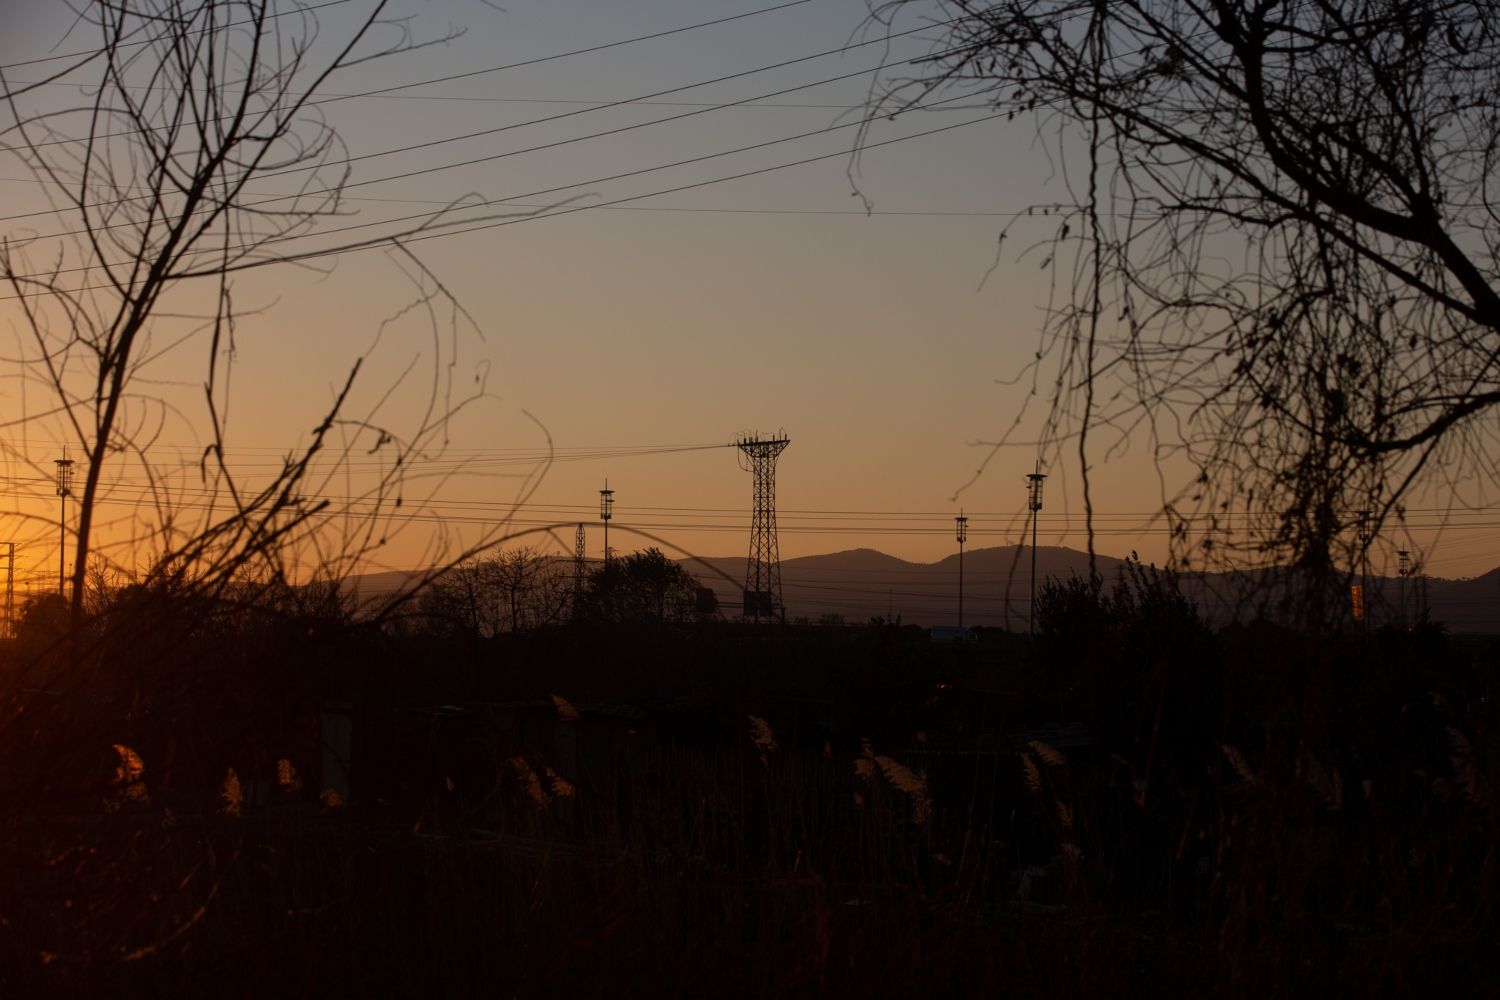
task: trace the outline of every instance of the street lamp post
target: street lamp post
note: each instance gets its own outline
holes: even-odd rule
[[[961,515],[955,517],[956,529],[956,536],[959,548],[958,577],[959,581],[958,596],[958,624],[961,629],[964,625],[964,577],[963,568],[964,544],[966,540],[967,528],[967,518],[961,511]]]
[[[66,598],[65,587],[66,521],[65,516],[66,499],[71,493],[74,460],[67,458],[65,447],[63,457],[55,461],[56,469],[56,492],[60,499],[59,529],[60,533],[59,564],[59,595]]]
[[[1038,471],[1027,475],[1028,483],[1028,508],[1030,513],[1032,533],[1031,570],[1031,596],[1028,617],[1028,633],[1034,633],[1034,618],[1036,595],[1037,553],[1037,516],[1043,507],[1043,483],[1046,477]]]

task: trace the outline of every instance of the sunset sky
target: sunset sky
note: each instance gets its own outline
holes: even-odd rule
[[[875,70],[932,50],[939,33],[925,30],[886,41],[861,0],[812,0],[778,9],[744,0],[638,0],[634,3],[401,0],[391,6],[417,41],[462,30],[452,41],[355,68],[318,89],[352,159],[346,217],[322,226],[369,228],[301,239],[298,251],[412,224],[393,221],[457,204],[453,224],[407,246],[468,314],[450,327],[404,310],[430,282],[391,249],[374,249],[245,273],[234,285],[239,309],[229,430],[230,458],[251,482],[309,436],[356,358],[367,355],[350,413],[386,400],[378,420],[408,426],[431,398],[466,403],[403,497],[421,516],[380,550],[375,566],[408,567],[428,557],[432,529],[444,522],[450,550],[511,517],[516,529],[565,521],[557,539],[571,548],[573,521],[588,524],[590,555],[599,555],[598,489],[616,490],[610,543],[625,550],[643,545],[625,529],[642,527],[684,552],[728,556],[747,548],[752,482],[728,444],[738,432],[784,430],[792,439],[777,468],[782,557],[867,546],[923,562],[954,552],[953,515],[967,511],[970,549],[1017,541],[1025,523],[1025,475],[1037,460],[1040,398],[1023,415],[1011,448],[990,452],[1028,403],[1030,361],[1054,277],[1032,245],[1052,235],[1054,218],[1021,218],[997,256],[997,233],[1031,206],[1064,198],[1066,179],[1030,121],[997,119],[977,102],[953,103],[871,123],[860,158],[851,158]],[[0,390],[8,418],[5,460],[19,553],[17,581],[56,579],[56,503],[48,480],[66,435],[30,389],[11,377]],[[1181,484],[1184,469],[1157,466],[1142,440],[1105,457],[1103,439],[1092,476],[1102,552],[1165,558],[1165,524],[1152,515]],[[139,408],[137,428],[163,467],[195,460],[203,445],[202,392],[206,351],[201,335],[163,353],[142,376],[170,409]],[[1478,575],[1500,562],[1490,511],[1461,511],[1436,535],[1446,494],[1414,498],[1411,534],[1391,541],[1421,549],[1433,576]],[[24,0],[0,38],[0,61],[12,83],[36,78],[48,64],[23,62],[88,47],[56,3]],[[47,237],[64,229],[62,216],[40,215],[39,185],[12,160],[0,174],[0,209],[7,232]],[[1040,534],[1047,543],[1083,546],[1077,462],[1050,468]],[[143,493],[138,468],[107,472],[119,516]],[[324,41],[346,34],[358,1],[318,10]],[[327,492],[357,492],[376,458],[360,455]],[[168,478],[179,502],[194,502],[192,473]],[[192,322],[164,320],[154,345],[164,348]],[[760,10],[752,16],[643,41],[628,40]],[[173,309],[202,310],[202,294],[184,288]],[[5,335],[23,349],[12,302]],[[112,552],[127,569],[150,553]],[[538,483],[537,460],[550,449],[556,457]],[[914,8],[891,31],[921,27]]]

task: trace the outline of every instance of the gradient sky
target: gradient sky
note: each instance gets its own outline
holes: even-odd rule
[[[453,376],[453,399],[486,390],[452,422],[445,452],[408,491],[409,507],[446,519],[450,542],[487,532],[525,494],[514,526],[585,520],[591,555],[599,555],[598,491],[607,477],[616,499],[612,544],[637,547],[623,529],[642,526],[683,550],[717,557],[746,549],[752,482],[727,444],[739,431],[785,429],[791,440],[777,471],[783,558],[868,545],[911,560],[936,560],[954,551],[952,515],[967,510],[970,548],[1016,541],[1025,523],[1025,478],[1038,454],[1026,443],[999,452],[971,485],[971,477],[1026,403],[1030,381],[1008,384],[1032,356],[1052,277],[1026,245],[1049,237],[1056,220],[1024,218],[997,258],[998,231],[1030,205],[1063,198],[1062,180],[1030,121],[991,120],[982,106],[922,110],[872,124],[868,144],[957,124],[962,127],[869,150],[853,161],[854,128],[622,179],[606,177],[860,120],[869,74],[772,97],[762,96],[920,55],[936,43],[932,31],[650,100],[395,154],[387,151],[699,83],[876,38],[860,0],[816,0],[730,23],[323,107],[355,158],[345,226],[431,211],[462,198],[500,203],[467,214],[514,213],[508,223],[409,244],[473,319],[438,334],[405,309],[415,294],[410,263],[380,249],[246,274],[235,286],[241,308],[230,422],[231,457],[251,480],[309,435],[355,357],[368,356],[354,407],[369,407],[410,368],[379,417],[401,427],[428,401],[432,374]],[[446,44],[393,57],[335,77],[319,92],[340,96],[537,59],[771,6],[742,0],[483,3],[475,0],[393,3],[416,40],[464,32]],[[1093,469],[1101,552],[1165,558],[1161,476],[1140,443]],[[155,393],[176,407],[161,426],[157,453],[165,464],[201,448],[202,338],[165,353],[150,372]],[[60,427],[35,419],[12,432],[8,461],[17,513],[56,517],[46,479],[63,438]],[[1458,514],[1447,533],[1413,532],[1433,575],[1477,575],[1500,561],[1484,511]],[[54,3],[8,4],[0,65],[82,47]],[[1083,544],[1076,469],[1051,468],[1040,535],[1052,544]],[[18,519],[20,580],[55,573],[55,536]],[[434,522],[420,520],[384,547],[378,563],[403,568],[423,558]],[[0,174],[3,214],[37,209],[37,187],[12,160]],[[353,1],[319,11],[325,40],[347,32]],[[608,202],[757,170],[763,174],[613,205]],[[14,417],[37,407],[12,380],[0,401]],[[625,126],[640,127],[547,150],[515,152]],[[121,469],[117,497],[139,495],[138,473]],[[538,484],[528,477],[549,445],[557,457]],[[1035,438],[1035,404],[1015,440]],[[666,124],[641,123],[699,109],[706,113]],[[186,313],[199,304],[189,289],[173,304]],[[1165,487],[1174,492],[1182,470],[1165,469]],[[895,30],[920,26],[915,8]],[[56,220],[26,220],[44,234]]]

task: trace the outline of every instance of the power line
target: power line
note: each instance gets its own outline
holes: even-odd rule
[[[825,209],[768,207],[736,208],[716,206],[683,206],[599,205],[595,210],[653,213],[812,216],[841,216],[854,218],[907,217],[998,219],[1014,220],[1029,217],[1050,221],[1058,217],[1033,211],[964,209],[958,210],[896,209]],[[396,204],[427,204],[437,206],[453,206],[453,199],[387,198],[368,196],[349,196],[340,200]],[[554,203],[531,203],[506,199],[483,202],[472,207],[487,206],[526,209],[547,209],[556,207]],[[83,234],[87,231],[69,231],[49,234],[41,238],[54,238]],[[0,178],[15,183],[45,183],[32,178]],[[1125,213],[1098,213],[1103,217],[1124,218]],[[119,228],[128,224],[100,226],[95,231]],[[1130,218],[1143,219],[1142,213],[1131,213]],[[279,197],[270,200],[284,200]]]
[[[403,237],[403,242],[415,242],[440,236],[493,228],[539,218],[549,218],[581,211],[613,206],[647,198],[694,189],[828,159],[848,155],[847,149],[836,152],[732,175],[599,203],[562,209],[542,215],[506,219],[450,233],[429,233],[422,231],[410,237]],[[512,198],[537,197],[647,174],[774,146],[866,124],[869,120],[858,120],[699,156],[518,195]],[[991,115],[968,121],[867,145],[862,148],[874,148],[920,138],[995,119],[1002,115]],[[353,225],[285,239],[305,239],[336,234],[374,226],[427,218],[426,214],[391,218]],[[354,183],[352,187],[421,175],[432,171],[422,170],[383,179]],[[436,224],[443,227],[466,225],[468,220],[455,220],[454,222]],[[495,201],[486,201],[472,206],[476,208],[494,205]],[[318,257],[334,251],[309,253],[309,257]],[[483,159],[494,159],[513,154],[507,153]],[[304,257],[294,255],[286,259],[296,260]],[[375,245],[382,245],[386,238],[380,238]],[[230,249],[248,249],[249,244]],[[274,239],[266,243],[283,241]],[[265,266],[252,264],[245,266]]]
[[[378,157],[417,150],[469,139],[493,135],[532,125],[548,124],[580,115],[622,106],[645,100],[702,88],[836,55],[842,55],[851,50],[883,42],[921,29],[898,33],[753,68],[631,98],[532,120],[332,161],[331,165],[348,164]],[[634,128],[674,121],[706,113],[745,105],[749,103],[790,94],[917,61],[910,59],[831,77],[811,83],[777,90],[746,99],[703,106],[691,111],[628,127]],[[321,167],[300,167],[263,175],[270,178],[319,169]],[[629,129],[616,129],[595,134],[608,135]],[[476,160],[457,164],[461,166],[486,160]]]
[[[529,147],[331,187],[302,190],[292,195],[268,196],[245,207],[254,207],[292,199],[345,191],[531,153],[742,106],[771,98],[820,87],[917,61],[909,59],[850,72],[737,100],[700,106],[691,111]],[[439,139],[260,174],[256,180],[268,180],[441,145],[474,138],[490,136],[525,127],[552,123],[576,116],[627,105],[645,99],[685,92],[835,55],[879,40],[871,40],[688,84],[597,106]],[[87,203],[80,208],[107,208],[155,198],[155,194],[149,193],[133,197]],[[130,226],[123,224],[47,234],[45,239]],[[0,216],[0,222],[58,214],[51,210]],[[86,140],[59,140],[63,142],[96,141],[99,136]],[[966,100],[974,95],[966,95],[949,101]],[[914,107],[908,110],[930,110],[930,107]]]
[[[416,476],[423,477],[430,471],[441,474],[494,465],[531,465],[577,461],[603,461],[636,457],[723,450],[734,445],[721,443],[558,447],[550,451],[520,448],[459,449],[460,455],[431,464],[419,459],[409,459],[402,465]],[[853,527],[870,520],[931,522],[930,530],[949,531],[950,509],[778,508],[778,516],[810,520],[835,520]],[[1407,507],[1405,520],[1388,522],[1391,526],[1421,528],[1446,525],[1456,530],[1500,527],[1500,503],[1459,508],[1437,507]],[[541,502],[515,503],[500,501],[454,499],[437,502],[457,508],[495,508],[560,512],[567,517],[594,510],[594,505]],[[633,515],[715,516],[744,514],[745,508],[668,505],[633,505],[625,509]],[[327,468],[314,461],[309,470],[367,473],[389,470],[394,464],[356,455],[348,460],[330,456]],[[1173,515],[1173,521],[1205,523],[1230,516],[1245,521],[1275,522],[1280,518],[1274,511],[1239,511]],[[247,447],[225,451],[231,474],[248,469],[284,469],[286,461],[235,460],[241,452],[282,452],[275,447]],[[972,530],[992,534],[1008,531],[1004,527],[985,528],[982,520],[1004,521],[1016,518],[1016,510],[968,509]],[[1094,511],[1093,518],[1106,522],[1134,522],[1164,518],[1161,510]],[[1046,511],[1038,519],[1051,531],[1072,531],[1086,516],[1080,512]],[[154,483],[125,478],[100,481],[105,488],[149,491],[158,488]],[[40,472],[28,477],[10,476],[11,483],[51,484],[52,478]],[[195,470],[200,447],[162,446],[194,456],[191,464],[180,467],[184,471]],[[53,441],[22,440],[11,442],[12,447],[59,448]],[[160,486],[164,491],[216,495],[214,490],[194,487]],[[321,494],[329,499],[344,500],[356,497]]]
[[[97,48],[18,61],[0,66],[0,73],[18,68],[52,62],[76,59],[92,60],[106,50],[102,45]],[[326,0],[320,3],[309,3],[295,9],[265,14],[266,19],[303,15],[310,12],[351,2],[351,0]],[[221,31],[254,23],[251,19],[215,25],[209,28],[199,29],[187,33],[194,35],[212,31]],[[112,43],[110,47],[117,49],[138,47],[150,44],[149,40],[136,42],[124,41]],[[35,84],[16,84],[20,86],[32,86]]]
[[[385,95],[419,87],[471,78],[597,52],[650,40],[658,39],[780,11],[805,4],[811,0],[790,0],[779,4],[733,15],[609,42],[471,71],[462,72],[415,82],[368,90],[354,95],[333,97],[317,104],[335,103],[351,99]]]
[[[1015,219],[1034,215],[1027,211],[954,210],[807,209],[797,208],[737,208],[698,206],[598,206],[601,211],[767,215],[843,216],[863,218],[882,217],[938,217]],[[373,198],[356,196],[345,200],[444,205],[451,204],[451,201],[416,199]],[[532,209],[546,209],[554,206],[546,203],[522,203],[506,201],[488,203],[498,206]],[[1132,218],[1141,219],[1141,213],[1135,213]],[[1052,217],[1035,215],[1039,219]],[[1109,213],[1100,213],[1102,217]]]
[[[925,531],[948,533],[951,510],[925,510],[777,507],[778,516],[815,523],[825,519],[856,530],[868,523],[895,522],[892,528],[912,529],[900,522],[915,522]],[[1404,522],[1388,522],[1396,528],[1427,529],[1445,526],[1456,531],[1500,528],[1500,505],[1456,509],[1441,507],[1408,508]],[[610,448],[580,448],[568,456],[552,456],[551,463],[567,460],[604,460],[721,449],[730,445],[704,444],[700,445],[627,445]],[[567,518],[594,510],[594,505],[547,502],[467,501],[461,498],[434,502],[445,507],[531,511],[554,511]],[[746,513],[742,507],[698,507],[691,505],[633,505],[623,509],[635,517],[709,517]],[[167,484],[165,473],[153,483],[125,478],[100,481],[106,488],[208,496],[221,495],[217,490]],[[1114,532],[1133,531],[1136,523],[1163,518],[1161,511],[1095,511],[1093,518]],[[1017,518],[1017,510],[969,510],[972,533],[994,535],[1008,533],[1009,528],[987,528],[982,521],[1003,522]],[[1079,532],[1084,514],[1047,510],[1039,519],[1049,532]],[[546,452],[492,459],[500,465],[538,465],[548,461]],[[344,463],[333,460],[331,467],[309,466],[313,472],[380,472],[393,466],[359,466],[346,470]],[[482,459],[459,459],[434,470],[442,476],[481,466]],[[1237,519],[1276,522],[1275,511],[1234,511]],[[227,461],[232,473],[250,468],[286,468],[280,463]],[[46,486],[52,478],[39,473],[25,477],[10,477],[10,483]],[[1223,519],[1224,513],[1175,516],[1177,522],[1202,523]],[[428,470],[422,463],[408,462],[406,468],[422,479]],[[343,501],[361,496],[318,493],[317,497]],[[488,450],[474,450],[474,456],[483,456]],[[181,471],[192,471],[193,466],[181,466]]]
[[[395,239],[407,244],[491,229],[539,219],[549,219],[584,211],[614,206],[752,177],[848,155],[848,150],[834,152],[602,202],[562,209],[545,214],[505,218],[468,225],[475,220],[461,220],[420,228],[407,235],[388,235],[328,249],[295,253],[214,266],[211,270],[183,272],[179,279],[240,272],[276,264],[300,262],[388,246]],[[823,129],[687,159],[513,197],[532,197],[706,161],[846,128],[859,123],[847,123]],[[1003,114],[995,114],[865,145],[864,150],[885,147],[1003,118]],[[9,276],[12,282],[23,282],[65,273],[78,273],[107,268],[110,264],[93,264],[35,274]],[[338,228],[300,236],[269,240],[256,246],[287,240],[316,238],[382,224],[378,222]],[[96,284],[69,289],[69,293],[112,288],[114,284]],[[199,253],[219,252],[255,248],[248,244]],[[18,299],[21,295],[4,295],[0,301]],[[487,201],[475,207],[495,204]]]
[[[397,95],[394,100],[468,102],[514,104],[552,104],[589,105],[591,110],[627,105],[665,106],[672,107],[712,107],[714,102],[663,101],[641,99],[605,100],[594,98],[520,97],[500,97],[476,95]],[[754,103],[741,106],[749,108],[828,110],[848,110],[848,104],[823,104],[800,102],[779,102],[775,103]],[[354,97],[360,95],[333,95]]]
[[[339,95],[324,101],[310,101],[306,106],[314,105],[364,97],[381,95],[411,88],[505,70],[585,53],[678,33],[780,10],[806,3],[809,0],[794,0],[786,3],[720,19],[682,27],[665,31],[636,37],[537,58],[478,70],[383,88],[379,88],[348,95]],[[945,21],[940,21],[924,24],[916,28],[900,32],[890,32],[877,38],[846,45],[839,48],[764,66],[758,68],[645,95],[646,98],[667,95],[697,88],[715,83],[737,78],[820,58],[833,54],[841,54],[851,49],[873,44],[887,44],[893,39],[958,23],[964,18],[955,18]],[[320,169],[331,165],[346,164],[359,160],[413,150],[474,137],[493,134],[532,124],[539,124],[554,121],[574,115],[636,102],[644,99],[636,98],[606,104],[561,115],[519,123],[488,130],[423,143],[354,157],[348,157],[311,166],[293,168],[283,171],[265,174],[267,178]],[[545,145],[451,164],[444,164],[421,170],[358,182],[336,189],[342,191],[346,189],[423,175],[436,171],[471,165],[522,153],[535,151],[599,136],[613,134],[617,132],[673,120],[702,112],[691,112],[686,115],[676,116],[636,125]],[[873,69],[845,75],[816,83],[763,95],[767,97],[804,89],[855,76],[916,62],[929,62],[955,53],[959,50],[927,55],[885,64]],[[992,86],[927,105],[908,105],[897,110],[902,113],[913,110],[927,110],[956,101],[971,99],[1001,88],[1000,83]],[[300,192],[294,195],[276,197],[254,204],[264,204],[274,201],[319,194],[332,193],[335,189],[326,188]],[[0,216],[0,221],[7,221],[57,213],[47,211],[8,216]],[[707,110],[721,110],[731,107],[741,106],[760,98],[753,98],[748,101],[729,102],[725,104],[707,106]],[[84,207],[105,207],[143,198],[149,199],[154,195],[145,195],[140,198],[126,199],[110,202],[92,203]],[[847,123],[836,128],[848,127],[849,124],[866,124],[881,117],[894,117],[893,113],[887,112],[881,114],[873,115],[858,123]],[[357,226],[306,234],[303,238],[310,238],[335,232],[346,231],[350,228],[362,228]],[[575,187],[586,186],[603,181],[587,181],[552,190],[565,190]],[[873,148],[899,140],[891,140],[884,143],[863,144],[860,149]],[[500,204],[496,199],[479,203],[478,207]],[[787,141],[818,133],[805,133],[801,136],[795,136],[772,142]],[[696,161],[690,160],[651,169],[659,169]],[[528,197],[551,192],[549,190],[515,197]],[[1079,13],[1070,15],[1060,20],[1071,20],[1083,15]],[[1210,33],[1208,29],[1204,29],[1189,37]],[[246,267],[259,266],[269,262],[245,264]],[[1126,55],[1139,53],[1119,53],[1113,58],[1120,58]],[[79,235],[77,231],[53,235]],[[602,179],[606,180],[617,179],[626,174]],[[593,207],[614,207],[612,203]],[[92,137],[95,139],[111,137],[107,135]],[[65,142],[75,142],[84,140],[59,140]],[[757,146],[729,152],[743,151]],[[349,250],[364,248],[362,247],[350,247]],[[406,221],[398,218],[388,221]],[[720,153],[711,155],[728,155],[728,153]],[[79,269],[69,269],[68,274]],[[382,224],[377,222],[365,225],[375,225]],[[419,217],[404,217],[407,220]],[[116,135],[133,134],[128,132]],[[19,276],[24,279],[32,276]],[[313,256],[322,256],[326,253]],[[790,166],[801,165],[797,163]]]
[[[464,233],[527,221],[537,218],[549,218],[559,215],[571,214],[578,211],[607,208],[618,208],[623,204],[658,196],[743,178],[773,171],[801,165],[832,157],[845,155],[843,152],[802,160],[738,174],[680,186],[650,193],[585,206],[581,206],[536,216],[528,216],[521,218],[512,218],[489,222],[473,227],[463,220],[456,220],[452,222],[435,222],[431,225],[419,227],[414,233],[401,238],[406,241],[416,242],[441,236],[456,235]],[[723,156],[735,154],[812,136],[829,132],[846,127],[857,126],[863,127],[876,118],[883,116],[874,115],[856,122],[846,123],[828,128],[773,140],[766,142],[689,159],[609,176],[563,186],[511,197],[507,199],[483,201],[476,205],[464,206],[466,208],[476,208],[500,204],[520,198],[533,197],[540,195],[554,193],[597,184],[652,172],[656,170],[673,168]],[[274,258],[251,260],[239,262],[222,267],[214,267],[211,273],[223,273],[229,271],[238,271],[267,265],[272,263],[293,262],[320,258],[326,256],[337,255],[383,245],[393,236],[386,236],[341,247],[331,248],[320,251],[311,251],[299,254],[290,254]],[[242,244],[238,246],[227,248],[218,248],[214,251],[202,251],[206,253],[211,252],[221,253],[227,250],[253,250],[272,243],[283,242],[295,239],[312,239],[379,225],[389,225],[394,222],[409,221],[428,218],[425,214],[421,216],[409,216],[392,218],[373,222],[303,234],[295,236],[285,236],[254,244]],[[354,188],[422,175],[459,166],[471,165],[476,163],[489,161],[526,152],[534,151],[582,140],[578,139],[571,139],[525,150],[513,151],[453,164],[445,164],[423,169],[355,183],[346,187]],[[860,148],[865,149],[871,149],[907,140],[918,138],[970,124],[991,120],[1001,116],[997,114],[947,127],[876,143],[866,143]],[[971,100],[979,95],[987,92],[987,89],[982,91],[967,93],[955,98],[950,98],[927,105],[915,105],[902,110],[909,110],[928,109],[962,100]],[[52,274],[83,272],[109,266],[108,264],[96,264],[56,271]],[[642,127],[685,116],[673,116],[672,118],[656,120],[652,122],[642,123],[622,129],[612,130],[602,134],[614,134],[620,131],[627,131],[631,128]],[[920,28],[906,32],[896,33],[876,41],[884,41],[891,37],[898,37],[903,34],[909,34],[914,31],[927,30],[939,25],[925,25]],[[109,285],[96,285],[92,286],[83,286],[72,291],[83,291],[109,287]],[[408,85],[403,85],[398,87],[386,88],[368,93],[382,93],[402,89]],[[14,276],[14,280],[31,280],[42,275],[22,275]],[[784,65],[794,62],[798,62],[813,58],[817,58],[827,53],[792,60],[787,63],[773,65]],[[489,70],[475,72],[490,72],[521,64],[509,64],[501,67],[494,67]],[[190,272],[183,277],[199,276],[203,273],[211,272]],[[768,8],[764,10],[775,10],[796,4],[785,4],[777,7]],[[776,93],[783,93],[798,89],[805,89],[805,87],[800,87]],[[4,296],[0,299],[16,298],[20,296]],[[728,106],[733,106],[742,102],[731,102]],[[760,70],[747,71],[747,73],[763,71],[764,67]],[[894,65],[899,65],[912,60],[905,60]],[[862,75],[869,70],[850,75]],[[303,192],[303,194],[315,194],[319,192]],[[445,78],[439,78],[436,82],[442,82]],[[26,216],[13,216],[12,218],[20,218]],[[798,4],[806,0],[797,0]],[[384,154],[368,154],[372,156]],[[280,198],[270,200],[285,200]],[[468,228],[453,228],[464,226]],[[541,119],[544,121],[553,119]],[[701,112],[691,112],[695,114]],[[587,136],[581,138],[591,138]],[[668,93],[673,91],[661,92]],[[691,85],[697,86],[702,84]]]
[[[490,524],[497,522],[530,525],[575,524],[581,505],[417,499],[406,499],[402,509],[415,508],[424,520]],[[233,511],[233,506],[227,494],[191,488],[160,488],[109,483],[97,503],[138,506],[158,496],[174,509]],[[788,511],[778,529],[791,534],[820,535],[947,536],[951,527],[936,518],[931,526],[852,522],[804,524]],[[655,513],[646,509],[630,509],[619,512],[621,522],[655,530],[744,533],[746,521],[713,521],[672,519],[669,513]],[[302,499],[308,502],[329,501],[351,506],[349,513],[358,514],[361,504],[375,514],[382,507],[395,507],[396,496],[341,495],[310,491]],[[1170,536],[1173,530],[1166,526],[1121,525],[1099,529],[1099,535],[1131,537],[1147,534]],[[1407,526],[1415,531],[1447,527],[1451,530],[1500,529],[1500,519],[1454,525],[1437,521]],[[26,492],[15,490],[0,491],[0,495],[43,501],[51,496],[39,489]],[[1082,533],[1082,515],[1074,515],[1068,523],[1051,529],[1067,535]],[[971,534],[1002,538],[1012,533],[999,528],[972,530]],[[989,571],[981,568],[974,571],[981,580]],[[46,481],[39,477],[30,481],[39,487]],[[744,510],[727,512],[746,516]],[[724,512],[704,509],[716,515]],[[119,496],[121,491],[135,496]],[[1013,548],[1013,543],[997,547]]]
[[[299,107],[309,108],[369,97],[386,95],[408,89],[530,66],[697,30],[802,5],[811,0],[792,0],[786,3],[726,17],[639,36],[462,73],[342,95],[335,95],[298,102]],[[170,126],[162,126],[150,130],[130,129],[118,132],[93,135],[86,139],[63,139],[37,143],[36,147],[83,142],[95,142],[105,139],[141,134],[145,131],[162,131]],[[686,88],[680,88],[646,96],[662,96],[706,84],[696,84]],[[725,80],[764,71],[771,66],[720,79]],[[218,118],[195,123],[199,125],[226,119]],[[572,112],[558,117],[565,117],[584,112]],[[806,60],[793,60],[792,63]],[[866,42],[857,45],[871,44]]]

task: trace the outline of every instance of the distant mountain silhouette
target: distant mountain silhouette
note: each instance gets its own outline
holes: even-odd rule
[[[783,560],[781,576],[788,617],[817,621],[827,616],[838,616],[851,623],[863,623],[873,617],[900,617],[903,622],[932,626],[958,623],[958,555],[953,555],[935,563],[912,563],[866,547],[834,553]],[[964,592],[964,624],[1025,629],[1030,596],[1031,548],[1007,546],[966,550],[963,560]],[[745,557],[684,561],[705,586],[713,587],[727,613],[738,612],[746,567]],[[1039,580],[1089,574],[1087,554],[1066,548],[1043,546],[1037,548],[1037,575]],[[1099,571],[1112,580],[1122,560],[1102,555],[1098,561]],[[735,581],[736,585],[703,572],[695,563],[708,563]]]
[[[866,547],[831,554],[789,559],[782,561],[783,591],[788,619],[805,618],[813,622],[835,614],[850,623],[862,623],[873,617],[899,616],[903,622],[928,626],[958,623],[958,554],[933,563],[911,563]],[[964,625],[1026,628],[1030,598],[1031,552],[1028,546],[1004,546],[966,551],[964,558]],[[1410,579],[1405,582],[1405,620],[1413,622],[1424,605],[1432,621],[1443,621],[1453,632],[1500,632],[1500,572],[1499,568],[1473,580]],[[1180,573],[1181,588],[1206,618],[1216,623],[1253,617],[1259,601],[1274,601],[1276,593],[1262,570],[1237,573]],[[738,613],[746,563],[744,556],[683,561],[705,586],[713,586],[727,615]],[[1089,576],[1089,559],[1085,552],[1063,547],[1037,547],[1037,581]],[[1402,582],[1396,578],[1370,577],[1366,599],[1372,624],[1380,625],[1402,619]],[[1109,587],[1118,579],[1125,560],[1100,554],[1096,566]],[[734,584],[702,570],[706,563],[734,580]]]
[[[934,563],[912,563],[867,547],[832,553],[783,560],[782,583],[788,618],[814,621],[835,615],[850,623],[863,623],[874,617],[900,617],[903,622],[925,626],[958,624],[958,557],[956,553]],[[1026,629],[1030,596],[1031,550],[1028,546],[1001,546],[964,552],[964,625]],[[1414,620],[1425,601],[1431,620],[1444,622],[1453,632],[1500,633],[1500,568],[1473,579],[1408,579],[1405,584],[1405,619]],[[1268,594],[1259,571],[1232,574],[1188,573],[1181,576],[1183,590],[1207,618],[1216,622],[1253,617],[1256,601]],[[679,560],[702,584],[715,590],[726,617],[739,615],[746,569],[744,555]],[[1088,577],[1088,554],[1065,547],[1039,546],[1036,551],[1038,580]],[[1396,578],[1371,577],[1366,598],[1373,624],[1386,624],[1402,618],[1402,583]],[[364,599],[397,591],[414,575],[393,570],[351,580]],[[1125,560],[1100,555],[1097,568],[1109,586],[1115,582]]]

